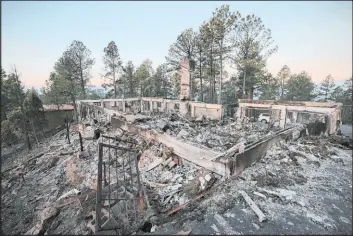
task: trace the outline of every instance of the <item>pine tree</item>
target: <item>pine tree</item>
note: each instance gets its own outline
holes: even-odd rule
[[[168,56],[166,58],[168,65],[172,67],[175,71],[180,69],[180,64],[182,60],[187,60],[189,63],[190,71],[189,69],[190,83],[190,98],[192,101],[193,97],[193,90],[192,86],[193,82],[192,71],[196,70],[195,69],[195,59],[197,39],[196,34],[191,28],[189,28],[182,32],[177,38],[176,42],[170,46],[169,53],[168,51]]]
[[[328,75],[321,83],[319,87],[319,94],[317,95],[321,96],[321,100],[326,102],[331,96],[334,89],[335,85],[334,81],[331,75]]]
[[[114,96],[114,98],[117,98],[117,88],[119,72],[120,72],[122,64],[118,48],[114,41],[111,41],[108,45],[108,46],[104,48],[104,52],[103,61],[105,67],[104,69],[105,74],[102,76],[106,79],[108,79],[108,82],[103,84],[104,89],[105,88],[113,88]]]
[[[25,100],[24,101],[24,111],[25,115],[29,121],[30,124],[35,138],[36,138],[37,143],[39,146],[39,141],[37,135],[37,130],[40,129],[44,134],[43,127],[44,123],[45,125],[45,119],[44,110],[42,102],[34,88],[31,88],[33,89],[27,91]]]
[[[290,76],[290,68],[286,65],[284,65],[278,73],[277,76],[277,82],[279,86],[279,97],[280,99],[284,99],[285,94],[285,90],[286,84]]]
[[[81,97],[84,99],[86,98],[86,86],[90,79],[90,71],[95,62],[95,61],[91,56],[91,51],[80,41],[76,40],[75,39],[69,47],[68,51],[75,69],[74,70],[76,74],[76,75],[79,79]]]
[[[275,46],[271,35],[271,31],[265,28],[265,26],[260,18],[253,15],[248,15],[237,22],[237,26],[235,29],[235,46],[236,50],[233,58],[238,70],[242,75],[242,86],[243,96],[245,96],[247,87],[249,98],[252,99],[254,90],[254,86],[260,82],[255,75],[257,73],[264,69],[266,62],[267,58],[275,52],[277,51],[277,46]]]

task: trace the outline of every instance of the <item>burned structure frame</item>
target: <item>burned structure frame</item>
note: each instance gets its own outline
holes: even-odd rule
[[[247,109],[260,109],[262,110],[267,109],[271,111],[274,115],[270,116],[275,123],[276,121],[276,126],[281,127],[279,128],[284,129],[286,125],[286,121],[290,114],[294,124],[295,123],[300,123],[304,122],[303,114],[315,114],[320,115],[325,117],[325,120],[323,129],[324,133],[331,134],[338,130],[337,124],[340,123],[341,117],[341,111],[342,103],[311,102],[293,101],[259,100],[239,99],[239,107],[236,113],[237,119],[244,119]]]
[[[325,133],[330,134],[336,132],[336,125],[340,118],[340,110],[341,104],[334,104],[306,102],[261,101],[239,100],[239,107],[236,114],[238,118],[245,118],[247,109],[267,109],[272,111],[276,117],[279,130],[273,134],[265,137],[253,143],[248,143],[243,151],[237,150],[230,152],[234,147],[228,150],[226,155],[212,150],[203,149],[181,141],[165,133],[142,128],[135,124],[127,121],[123,118],[128,112],[128,107],[134,106],[140,108],[140,111],[151,110],[158,108],[158,112],[173,112],[174,104],[179,104],[181,113],[188,114],[192,117],[198,116],[192,102],[184,101],[175,102],[174,100],[169,103],[162,99],[144,98],[138,99],[119,99],[78,101],[78,111],[80,116],[99,119],[101,115],[105,114],[113,128],[117,128],[132,134],[138,135],[147,140],[159,142],[173,149],[173,153],[182,158],[228,179],[237,175],[245,169],[263,157],[263,153],[272,145],[280,139],[291,137],[296,130],[305,131],[305,126],[286,126],[286,120],[289,114],[296,115],[295,120],[300,124],[302,113],[318,114],[325,117]],[[106,140],[98,144],[99,151],[96,208],[96,219],[102,219],[102,213],[107,220],[96,221],[95,228],[96,233],[105,230],[119,230],[124,233],[133,232],[123,227],[134,224],[136,227],[144,221],[145,206],[149,207],[148,199],[144,191],[137,164],[139,150],[135,149],[136,143],[116,137],[101,135],[102,140]],[[129,171],[134,169],[136,182],[132,181],[133,174],[129,174],[130,183],[121,182],[115,177],[111,175],[111,150],[115,151],[130,152],[134,155],[127,160],[130,166]],[[132,201],[134,206],[132,211],[135,215],[128,224],[119,224],[111,215],[112,208],[127,200]],[[197,109],[202,108],[207,113],[203,113],[204,117],[222,119],[222,105],[212,106],[208,109],[209,104],[199,104]],[[135,185],[135,190],[131,190],[133,197],[128,199],[119,195],[118,191],[123,192]],[[123,168],[119,171],[125,175],[125,163],[123,158]],[[112,187],[112,178],[116,178],[115,187]],[[113,172],[119,172],[118,167],[114,165]],[[108,210],[106,210],[104,204],[108,200]],[[108,155],[104,154],[104,149],[108,149]],[[115,156],[116,164],[120,156]],[[116,205],[111,207],[110,200]],[[123,107],[116,107],[116,103]],[[138,205],[139,212],[136,211]]]

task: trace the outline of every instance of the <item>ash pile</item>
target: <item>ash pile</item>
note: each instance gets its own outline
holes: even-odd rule
[[[199,234],[207,232],[217,234],[257,234],[261,232],[278,234],[286,232],[280,229],[290,228],[294,232],[314,232],[318,234],[329,233],[345,234],[352,231],[352,192],[352,139],[337,134],[326,137],[307,136],[290,140],[282,139],[268,149],[260,160],[244,170],[240,175],[229,182],[221,179],[213,173],[198,174],[204,171],[196,166],[191,170],[182,165],[178,167],[186,170],[181,178],[177,177],[178,169],[168,170],[160,166],[150,171],[159,173],[149,173],[145,176],[164,184],[153,184],[153,192],[158,193],[161,202],[166,191],[175,194],[169,188],[180,185],[178,192],[169,201],[169,205],[174,205],[171,212],[178,213],[173,217],[169,216],[170,222],[159,225],[157,232],[164,233],[175,224],[177,229],[190,230],[195,234]],[[209,190],[201,188],[207,175],[214,176]],[[194,195],[188,195],[188,178],[194,178]],[[172,176],[168,181],[162,181],[160,173],[171,171],[176,177]],[[194,203],[190,207],[178,208],[185,201]],[[197,202],[193,201],[195,195],[204,197]],[[196,222],[210,222],[209,226]],[[217,222],[213,226],[211,222]],[[168,205],[164,207],[169,209]]]
[[[352,196],[351,192],[352,182],[349,177],[352,173],[352,139],[341,136],[333,135],[328,137],[322,137],[309,136],[293,140],[281,140],[267,150],[263,158],[243,172],[235,185],[214,195],[213,199],[207,200],[202,204],[208,204],[210,212],[225,211],[230,206],[221,206],[214,199],[219,201],[226,200],[240,204],[247,215],[252,215],[255,226],[254,231],[265,228],[269,221],[273,222],[287,219],[285,223],[289,228],[299,223],[299,219],[304,216],[317,233],[345,233],[352,230],[351,219],[352,221],[351,206]],[[261,212],[254,211],[241,192],[245,191]]]
[[[211,187],[216,180],[216,176],[211,172],[181,158],[172,153],[172,149],[164,147],[162,146],[154,146],[142,153],[139,162],[139,167],[148,193],[152,196],[150,199],[157,211],[164,213],[172,209],[173,206],[180,205]]]
[[[128,115],[122,118],[129,122],[133,123],[144,129],[151,130],[157,130],[164,133],[181,140],[186,143],[205,149],[210,149],[219,152],[224,152],[236,144],[240,138],[243,138],[247,144],[255,142],[266,135],[271,135],[275,129],[269,129],[266,125],[254,123],[243,123],[236,122],[231,118],[226,118],[223,120],[219,121],[206,118],[202,115],[199,115],[195,118],[187,116],[183,116],[177,113],[167,114],[161,114],[159,113],[149,116],[141,114],[135,115]]]

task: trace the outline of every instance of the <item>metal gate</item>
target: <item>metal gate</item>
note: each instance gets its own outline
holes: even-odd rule
[[[110,230],[114,230],[119,234],[130,234],[140,227],[144,222],[144,218],[145,206],[143,190],[137,163],[137,158],[139,151],[136,147],[136,142],[125,140],[107,136],[101,136],[103,141],[98,144],[99,153],[96,203],[95,232]],[[118,146],[123,143],[124,147]]]

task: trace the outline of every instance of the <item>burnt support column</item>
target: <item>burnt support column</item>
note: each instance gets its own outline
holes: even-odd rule
[[[79,131],[79,136],[80,146],[80,150],[83,151],[84,150],[83,147],[82,136],[80,132]]]
[[[187,115],[188,111],[188,103],[186,102],[180,102],[179,104],[180,108],[179,106],[179,112],[183,115]]]
[[[140,108],[141,112],[144,112],[145,108],[144,110],[143,104],[144,106],[144,102],[141,97],[140,102]]]
[[[66,115],[65,122],[67,134],[66,137],[68,140],[68,144],[71,144],[70,141],[69,124],[69,122],[67,117]]]
[[[79,121],[82,120],[81,104],[80,102],[79,102],[77,103],[77,107],[78,119]]]
[[[167,104],[165,100],[163,100],[162,105],[162,109],[163,113],[166,113],[167,111]]]
[[[193,106],[193,105],[189,103],[190,107],[191,117],[195,117],[196,116],[195,111],[195,106]]]
[[[298,117],[298,112],[294,111],[292,112],[293,116],[293,120],[296,124]]]
[[[244,114],[243,110],[244,110],[243,106],[239,106],[236,111],[235,114],[235,118],[239,121],[243,118]]]
[[[284,106],[280,111],[280,120],[279,124],[280,128],[284,128],[285,127],[286,119],[286,109]]]
[[[299,123],[303,122],[303,114],[302,113],[298,113],[297,116],[297,122]]]

